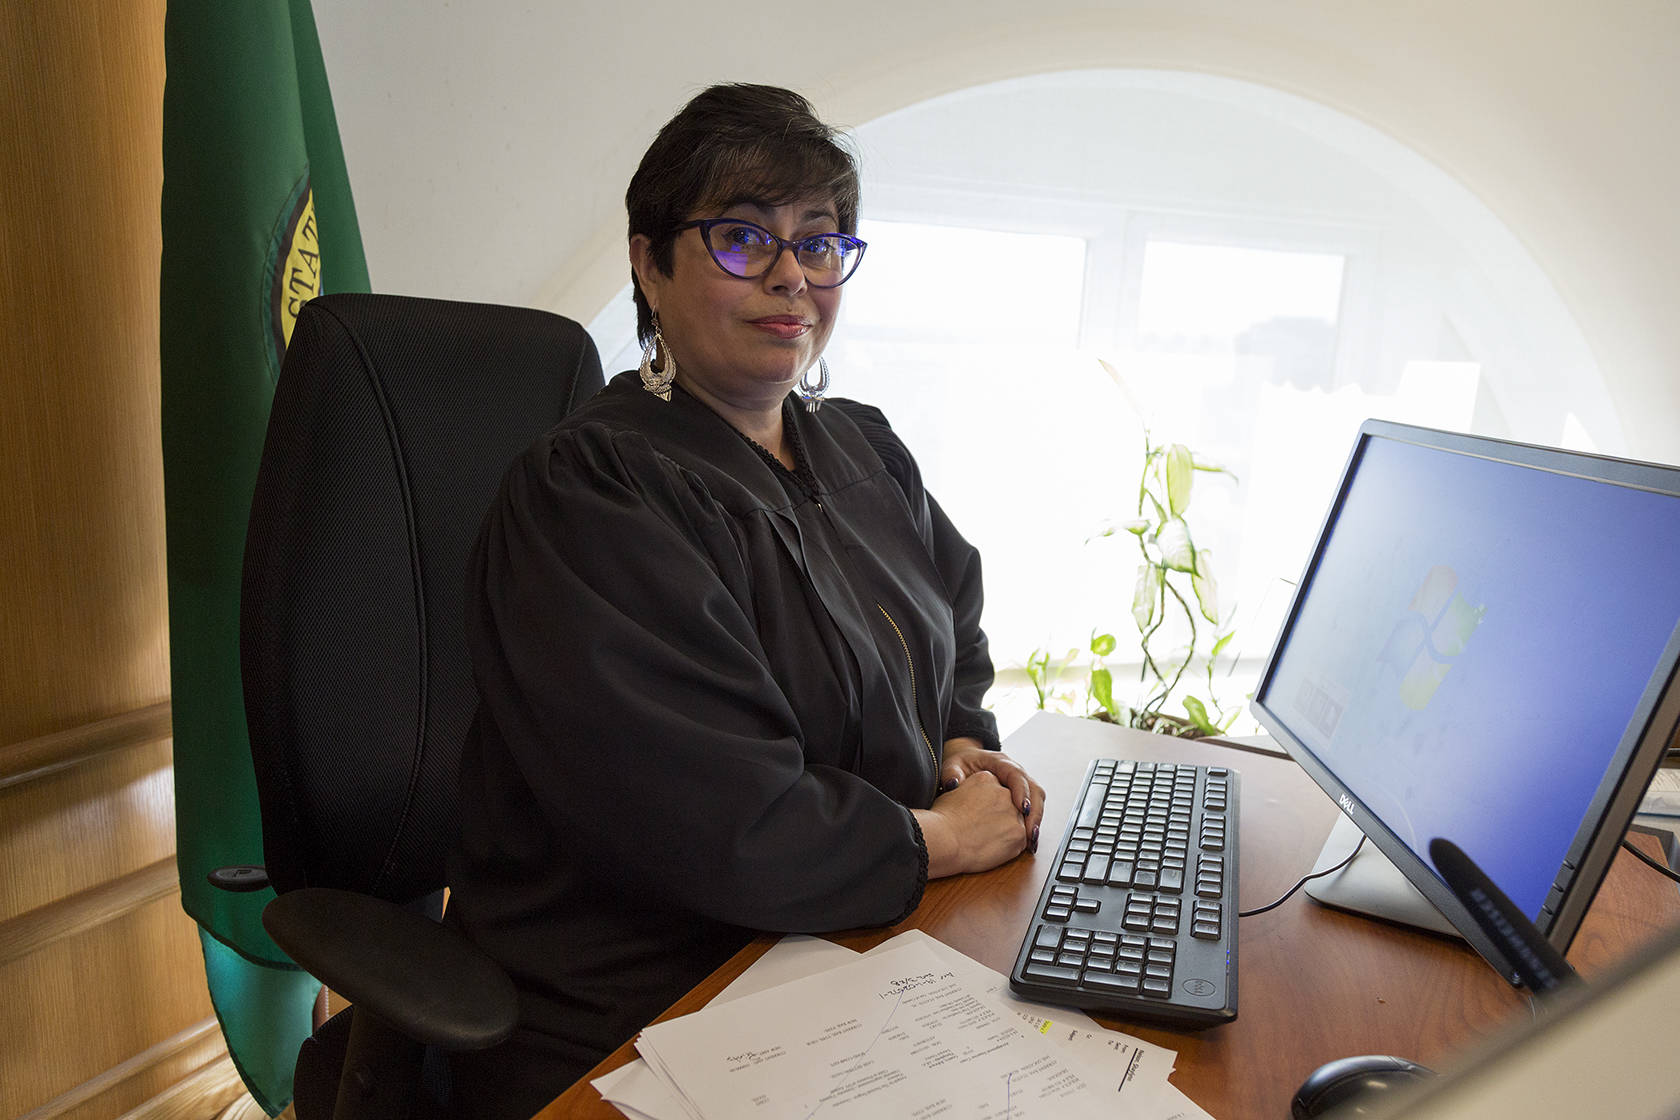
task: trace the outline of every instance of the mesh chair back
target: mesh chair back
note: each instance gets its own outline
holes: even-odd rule
[[[250,514],[242,582],[241,657],[247,720],[262,813],[265,861],[276,890],[328,885],[407,903],[441,888],[454,819],[458,758],[476,701],[462,633],[466,559],[509,460],[603,384],[597,349],[578,323],[543,311],[383,295],[336,294],[313,299],[299,315],[277,385]]]

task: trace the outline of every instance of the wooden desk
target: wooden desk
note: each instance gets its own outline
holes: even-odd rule
[[[1218,1120],[1279,1119],[1289,1116],[1289,1100],[1304,1077],[1325,1061],[1354,1054],[1391,1052],[1443,1070],[1461,1053],[1490,1034],[1530,1015],[1528,1003],[1461,941],[1330,910],[1299,894],[1276,910],[1241,921],[1239,928],[1239,1016],[1233,1023],[1195,1034],[1145,1027],[1099,1016],[1105,1024],[1178,1051],[1173,1083]],[[1009,738],[1005,749],[1031,770],[1048,792],[1047,812],[1039,858],[1024,857],[994,871],[930,883],[921,906],[900,926],[830,936],[837,943],[861,950],[916,927],[1006,975],[1011,968],[1089,759],[1102,756],[1229,765],[1242,774],[1240,904],[1247,910],[1273,900],[1311,868],[1337,814],[1334,804],[1293,762],[1265,754],[1141,733],[1089,721],[1040,713]],[[1624,853],[1617,859],[1568,956],[1588,979],[1680,920],[1680,891]],[[628,1042],[538,1115],[545,1120],[620,1117],[587,1082],[636,1056]],[[776,942],[761,936],[661,1017],[696,1011]]]

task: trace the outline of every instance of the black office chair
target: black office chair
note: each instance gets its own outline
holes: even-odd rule
[[[424,1046],[471,1049],[493,1045],[513,1031],[515,990],[497,965],[437,920],[454,824],[458,755],[476,703],[462,625],[467,553],[509,460],[603,384],[597,349],[577,323],[543,311],[392,296],[340,293],[312,300],[298,317],[276,390],[250,515],[241,588],[241,662],[247,719],[260,801],[267,876],[279,895],[264,911],[264,926],[298,964],[355,1005],[323,1026],[301,1050],[294,1093],[297,1117],[423,1115],[434,1102],[419,1087]]]

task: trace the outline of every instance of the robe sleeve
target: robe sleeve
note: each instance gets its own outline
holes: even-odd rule
[[[988,749],[1001,749],[995,717],[981,705],[995,678],[987,638],[981,626],[983,591],[980,552],[964,538],[925,487],[916,461],[878,408],[839,398],[835,401],[858,427],[904,493],[912,517],[945,586],[952,610],[956,649],[953,700],[943,733],[944,740],[967,736],[978,740]]]
[[[466,635],[480,695],[479,733],[501,742],[532,792],[560,852],[604,886],[652,906],[672,905],[746,928],[811,932],[897,922],[917,906],[926,881],[927,853],[913,814],[858,776],[836,768],[805,764],[797,717],[774,680],[751,617],[750,573],[732,522],[694,475],[657,454],[643,437],[588,424],[558,432],[512,467],[472,554]]]

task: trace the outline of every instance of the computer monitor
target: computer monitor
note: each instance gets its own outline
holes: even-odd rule
[[[1443,883],[1428,855],[1431,839],[1444,836],[1467,854],[1562,953],[1569,946],[1680,720],[1680,469],[1369,420],[1362,427],[1253,699],[1257,718],[1421,895],[1500,972],[1515,981],[1515,969]]]

